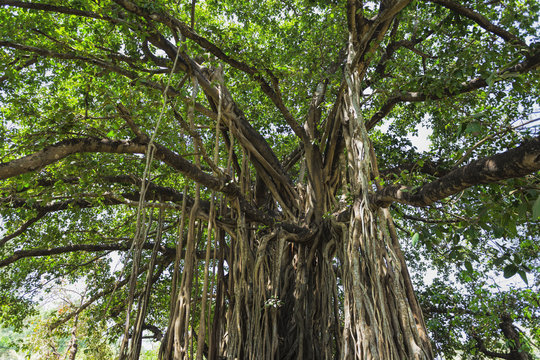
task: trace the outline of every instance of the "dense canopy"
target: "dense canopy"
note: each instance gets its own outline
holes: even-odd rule
[[[122,0],[0,1],[0,326],[15,331],[33,326],[38,304],[48,293],[77,284],[77,296],[67,296],[61,308],[40,315],[41,328],[19,348],[42,358],[98,359],[140,359],[150,339],[160,344],[155,352],[160,359],[533,359],[540,344],[540,116],[540,65],[539,3],[535,0],[388,0],[364,3],[358,0],[174,1]]]

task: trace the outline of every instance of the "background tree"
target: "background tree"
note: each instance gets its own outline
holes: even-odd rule
[[[0,242],[0,290],[3,323],[19,326],[41,291],[59,279],[87,282],[86,301],[49,326],[52,330],[81,316],[109,320],[108,339],[119,341],[120,358],[138,359],[145,335],[161,341],[160,358],[259,359],[432,359],[435,353],[465,357],[520,359],[531,358],[538,339],[538,238],[540,146],[538,123],[538,2],[424,1],[390,0],[377,3],[349,1],[184,2],[104,1],[35,2],[0,0],[2,83],[1,217],[6,229]],[[409,140],[421,125],[431,130],[429,152],[417,152]],[[512,290],[492,280],[502,273],[507,279],[517,274],[527,286]],[[422,280],[427,268],[438,269],[433,284]]]

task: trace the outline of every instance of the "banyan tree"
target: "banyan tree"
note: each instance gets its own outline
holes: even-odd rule
[[[281,1],[158,1],[128,0],[28,1],[0,0],[0,117],[2,121],[1,184],[0,296],[4,322],[20,320],[29,312],[36,287],[42,290],[58,279],[85,284],[85,297],[50,323],[54,330],[85,314],[88,322],[106,321],[102,336],[117,340],[118,359],[139,359],[144,338],[150,334],[160,341],[159,359],[434,359],[434,353],[423,313],[430,305],[417,299],[408,266],[410,242],[434,250],[448,234],[421,235],[405,222],[415,220],[414,212],[435,218],[453,211],[456,217],[441,222],[473,229],[476,247],[492,247],[490,227],[478,228],[480,221],[498,223],[519,205],[522,217],[501,229],[505,239],[535,236],[540,144],[534,114],[538,109],[538,3],[531,1],[384,0],[379,2],[299,0]],[[528,359],[512,321],[502,338],[513,339],[502,354],[512,359]],[[409,142],[421,125],[429,130],[429,152],[416,152]],[[509,276],[519,274],[527,281],[531,268],[515,262],[495,264]],[[470,214],[491,201],[497,214],[484,221]],[[479,355],[490,356],[484,341],[471,331]],[[73,360],[85,338],[74,335],[69,354]],[[473,272],[474,260],[463,257],[455,263]],[[455,241],[467,243],[470,233],[462,232]]]

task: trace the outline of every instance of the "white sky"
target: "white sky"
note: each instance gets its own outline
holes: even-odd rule
[[[431,144],[431,142],[428,137],[432,134],[433,130],[425,127],[421,124],[416,125],[417,132],[418,130],[418,135],[414,136],[409,136],[409,139],[412,143],[418,150],[418,151],[422,153],[423,152],[428,151]]]

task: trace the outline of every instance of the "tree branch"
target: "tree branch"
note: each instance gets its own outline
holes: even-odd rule
[[[189,26],[177,19],[164,12],[157,13],[152,11],[152,13],[145,9],[128,0],[113,0],[118,4],[127,10],[148,20],[158,22],[167,26],[173,31],[178,31],[183,35],[211,53],[219,59],[223,61],[232,67],[242,71],[249,75],[260,84],[262,90],[276,106],[280,111],[289,125],[295,133],[302,141],[306,141],[307,137],[304,130],[296,121],[285,105],[278,90],[273,89],[263,77],[258,69],[245,63],[235,59],[228,55],[216,45],[205,38],[199,35]],[[270,76],[276,78],[271,73]]]
[[[127,251],[131,248],[129,243],[120,244],[116,243],[114,244],[77,244],[53,248],[40,248],[24,250],[17,250],[10,256],[4,259],[0,260],[0,268],[7,266],[21,259],[32,257],[41,257],[81,251],[86,252],[117,251]],[[161,247],[159,250],[166,256],[172,258],[176,252],[176,248]],[[143,248],[147,250],[152,250],[155,244],[151,243],[144,243]],[[196,255],[198,259],[205,259],[205,251],[197,251]]]
[[[64,140],[35,153],[9,162],[0,164],[0,180],[5,179],[40,169],[48,165],[56,162],[70,155],[77,153],[95,153],[97,152],[127,154],[125,153],[135,153],[144,154],[148,145],[126,140],[117,140],[90,138],[76,138]],[[226,184],[219,179],[202,171],[190,162],[162,145],[156,144],[156,151],[155,158],[160,160],[191,179],[213,190],[221,192],[232,198],[239,198],[243,208],[247,210],[253,207],[243,198],[240,190],[234,183],[230,182]],[[259,213],[258,219],[267,224],[273,223],[272,218],[253,209],[255,213]]]
[[[124,154],[133,153],[145,154],[147,145],[127,140],[116,140],[92,138],[75,138],[61,141],[35,153],[9,162],[0,164],[0,180],[9,178],[26,173],[37,170],[75,153],[95,153],[99,152]],[[254,207],[245,199],[237,185],[231,181],[225,183],[221,180],[200,170],[197,166],[160,144],[154,143],[156,150],[154,157],[196,182],[212,190],[220,192],[233,199],[238,199],[242,210],[246,212],[252,220],[268,226],[276,225],[276,218]],[[312,230],[289,223],[281,223],[282,228],[301,239],[308,238],[312,235]]]
[[[39,213],[34,217],[28,220],[18,229],[14,232],[0,239],[0,248],[4,246],[8,241],[18,236],[26,231],[29,227],[42,218],[47,214],[47,212],[42,210],[42,211],[37,212]]]
[[[524,47],[527,47],[527,44],[517,36],[492,23],[482,15],[469,8],[450,0],[428,0],[434,3],[438,4],[462,16],[464,16],[472,20],[480,26],[489,32],[495,34],[503,39],[508,42],[517,44]]]
[[[72,154],[78,153],[93,152],[118,153],[145,153],[146,149],[146,145],[126,140],[115,140],[91,138],[75,138],[61,141],[35,153],[15,160],[0,164],[0,180],[6,179],[43,168],[43,167],[56,162]]]
[[[477,349],[485,355],[489,357],[494,358],[506,359],[510,360],[512,359],[510,355],[510,354],[494,352],[487,349],[484,342],[480,337],[476,335],[472,335],[473,339],[476,341],[476,345]]]
[[[428,100],[439,100],[450,97],[469,92],[488,86],[488,82],[483,77],[478,77],[467,82],[462,83],[459,89],[443,88],[441,95],[429,94],[422,92],[400,92],[390,96],[378,112],[376,112],[366,124],[367,131],[371,129],[391,111],[397,103],[406,102],[422,102]],[[501,69],[498,73],[499,76],[515,73],[524,73],[536,69],[540,64],[540,50],[536,50],[522,62],[509,68]]]
[[[11,6],[21,8],[44,11],[60,13],[91,18],[108,21],[114,23],[125,23],[125,21],[123,20],[106,16],[89,11],[80,10],[68,7],[62,6],[57,6],[48,4],[27,2],[12,0],[0,0],[0,6]]]
[[[375,193],[374,198],[376,204],[383,207],[388,207],[392,202],[396,202],[421,207],[430,205],[435,202],[475,185],[492,183],[497,181],[524,176],[540,170],[540,136],[523,143],[518,147],[496,155],[475,161],[467,165],[454,170],[442,177],[417,189],[401,185],[394,185],[386,187]]]

